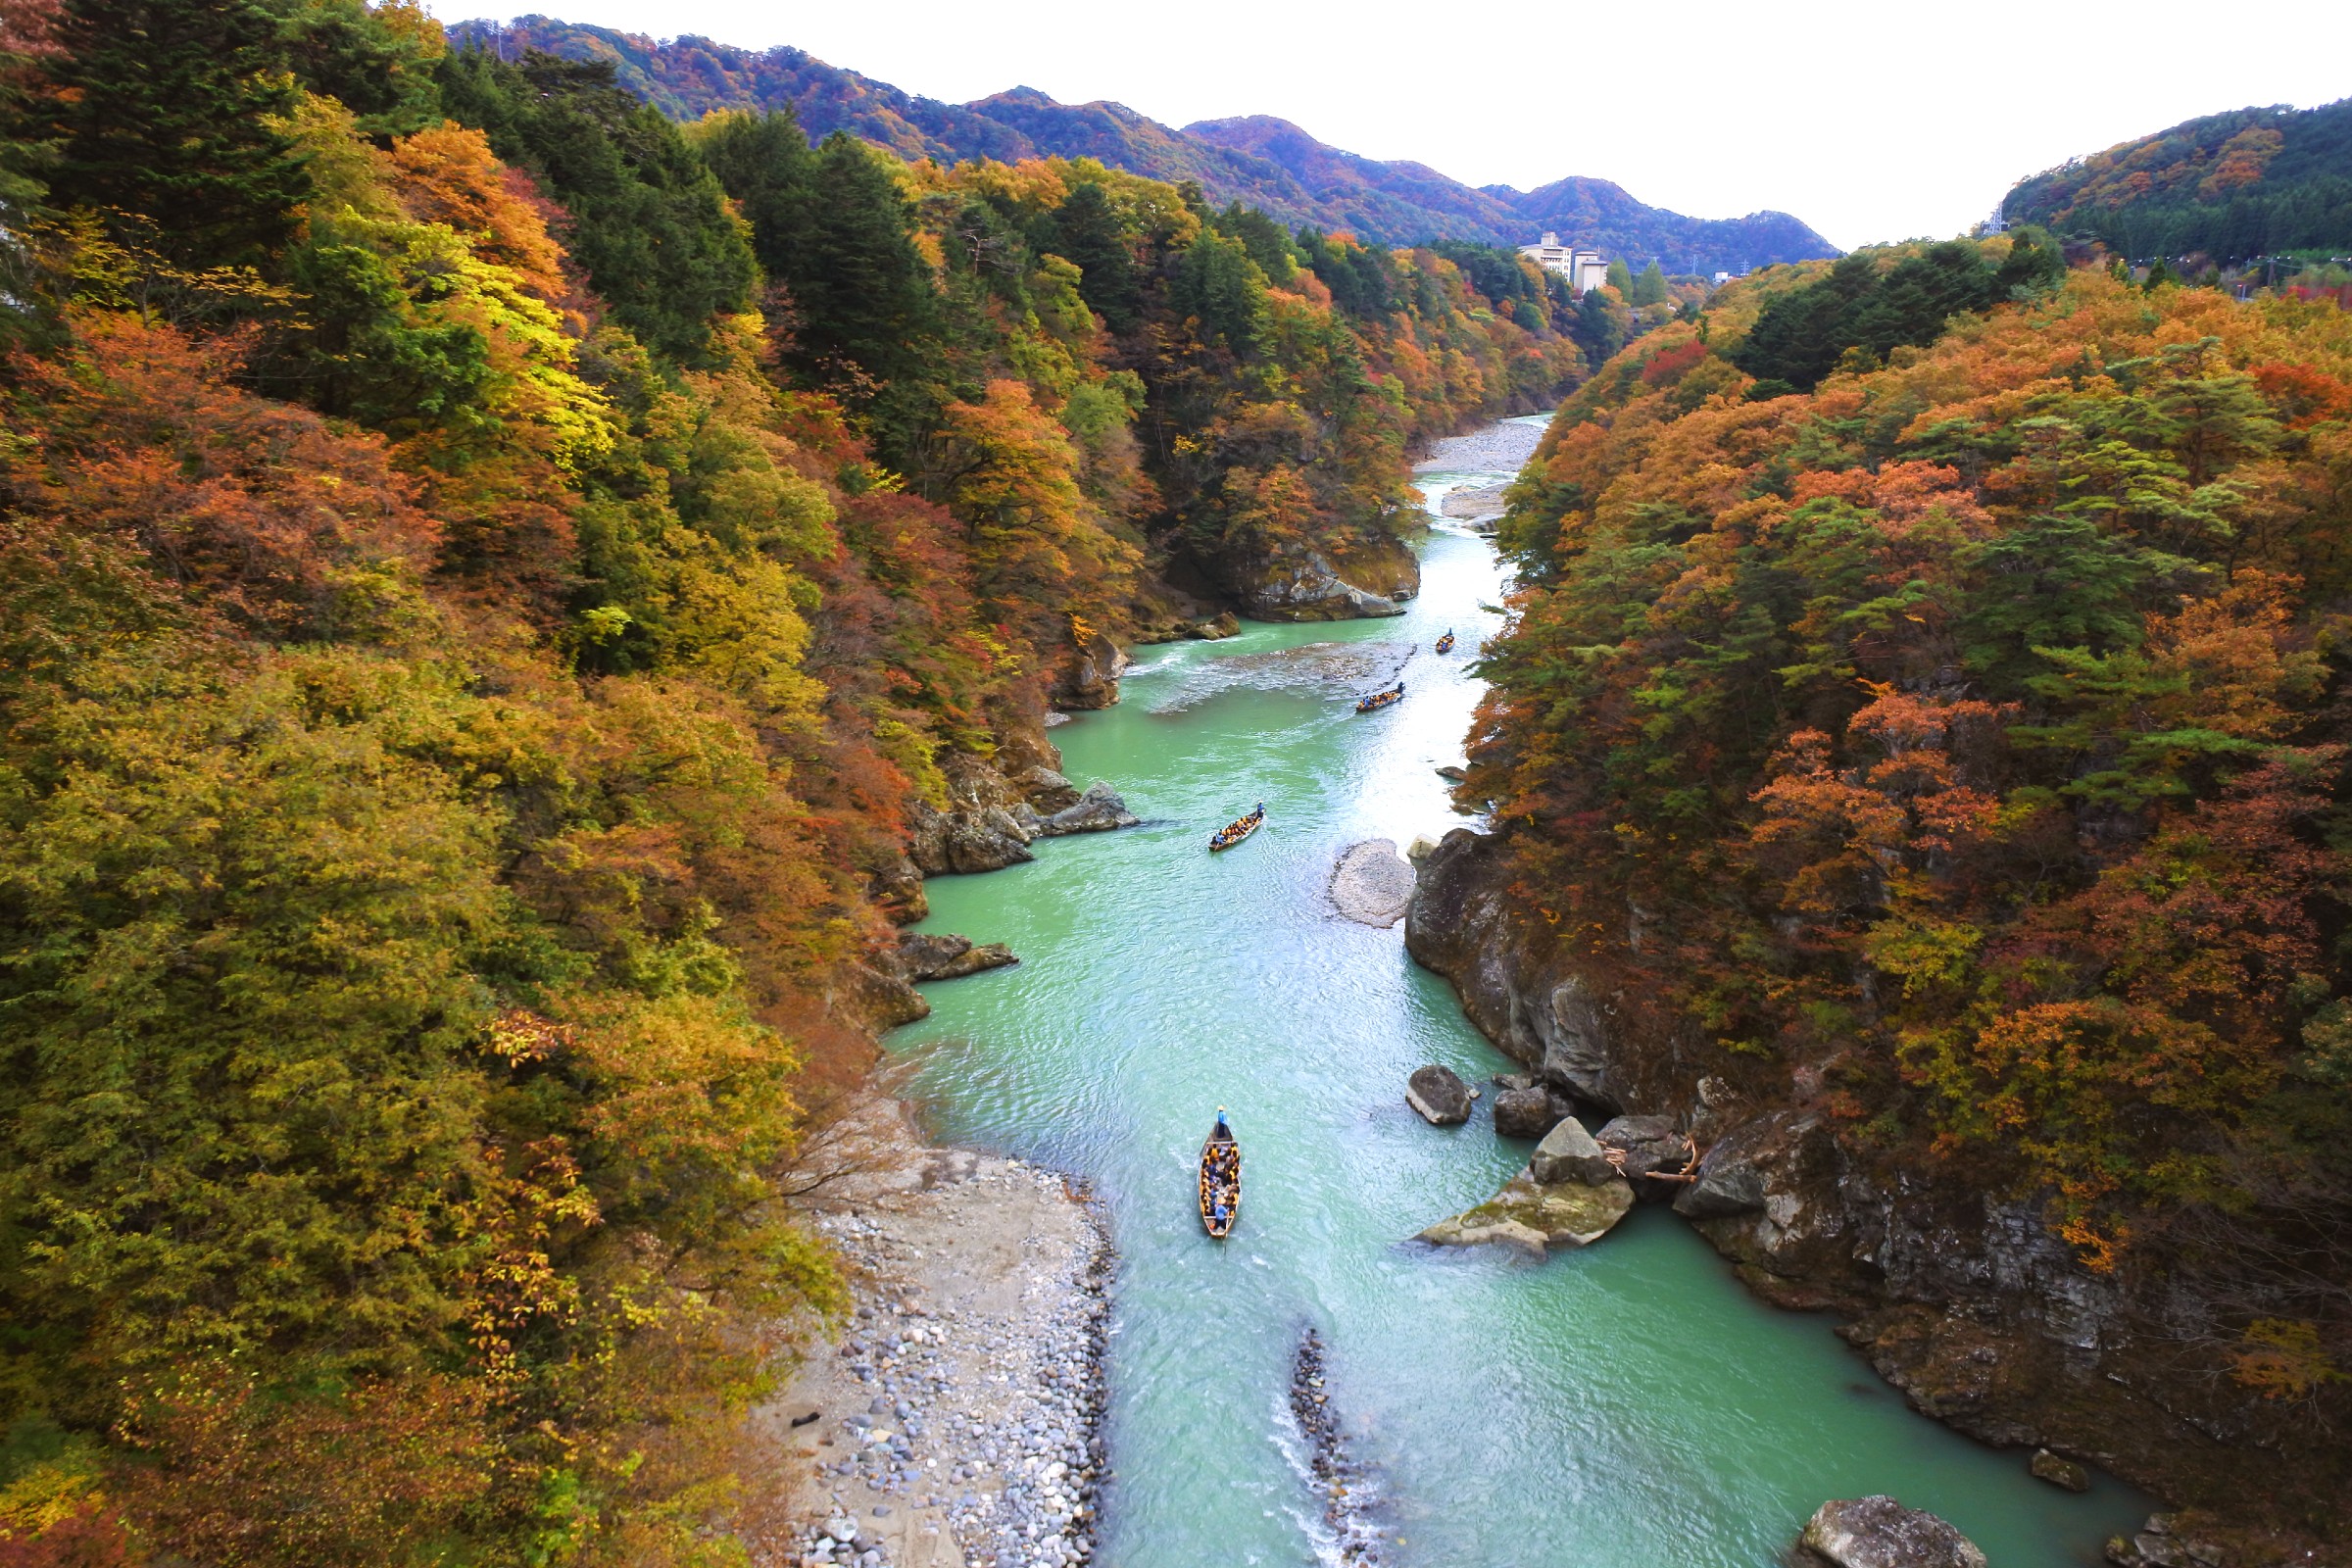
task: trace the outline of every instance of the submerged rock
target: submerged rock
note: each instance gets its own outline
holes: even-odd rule
[[[1467,1120],[1472,1101],[1468,1086],[1450,1069],[1441,1064],[1429,1064],[1417,1069],[1410,1077],[1405,1095],[1407,1103],[1433,1125],[1444,1126],[1459,1125]]]
[[[1105,831],[1138,825],[1141,820],[1129,812],[1120,794],[1108,782],[1097,780],[1070,806],[1043,818],[1038,830],[1039,836],[1058,836],[1076,833]]]
[[[1635,1205],[1630,1184],[1615,1177],[1604,1183],[1539,1183],[1530,1172],[1521,1172],[1488,1201],[1423,1230],[1417,1239],[1439,1246],[1508,1245],[1541,1257],[1549,1247],[1579,1247],[1589,1245],[1607,1233]]]
[[[1330,887],[1330,899],[1342,914],[1360,923],[1386,928],[1402,918],[1411,899],[1415,875],[1412,865],[1397,856],[1395,843],[1384,838],[1357,843],[1343,853],[1335,868]]]
[[[2034,1451],[2029,1463],[2029,1471],[2034,1476],[2069,1492],[2082,1494],[2090,1491],[2089,1471],[2082,1464],[2064,1457],[2045,1448]]]
[[[1550,1093],[1541,1085],[1504,1089],[1496,1098],[1494,1108],[1494,1130],[1498,1136],[1521,1139],[1541,1139],[1561,1121],[1560,1113],[1555,1109]]]
[[[1835,1568],[1987,1568],[1986,1555],[1946,1521],[1924,1511],[1907,1508],[1890,1496],[1881,1494],[1855,1499],[1826,1501],[1806,1525],[1798,1542],[1800,1552]]]

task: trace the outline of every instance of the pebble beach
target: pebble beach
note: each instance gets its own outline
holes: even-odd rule
[[[1012,1159],[923,1146],[893,1102],[879,1101],[861,1109],[854,1141],[860,1169],[811,1205],[813,1223],[851,1268],[857,1304],[839,1342],[811,1358],[757,1418],[768,1441],[783,1447],[792,1465],[787,1528],[753,1546],[762,1568],[1061,1568],[1089,1560],[1095,1549],[1096,1494],[1103,1468],[1102,1354],[1112,1250],[1084,1198],[1059,1174]]]

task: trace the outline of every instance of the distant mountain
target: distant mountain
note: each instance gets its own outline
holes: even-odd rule
[[[2194,120],[2033,176],[2011,190],[2002,209],[2008,221],[2035,221],[2063,236],[2093,236],[2135,260],[2202,253],[2226,262],[2295,250],[2352,250],[2352,98],[2309,110],[2250,108]]]
[[[1115,103],[1065,104],[1024,86],[960,106],[923,98],[787,47],[753,52],[690,35],[667,41],[530,15],[506,24],[456,23],[451,35],[513,55],[533,48],[578,60],[611,61],[621,83],[674,118],[693,119],[713,109],[793,107],[813,138],[841,129],[913,159],[1086,157],[1152,178],[1197,181],[1215,205],[1239,200],[1290,224],[1350,230],[1365,239],[1394,246],[1446,238],[1517,246],[1549,229],[1641,268],[1655,259],[1668,272],[1742,271],[1774,263],[1836,256],[1838,250],[1794,217],[1771,211],[1729,220],[1700,220],[1646,206],[1610,181],[1573,176],[1525,194],[1508,186],[1469,187],[1418,163],[1374,161],[1329,146],[1291,122],[1266,116],[1202,122],[1176,130]]]

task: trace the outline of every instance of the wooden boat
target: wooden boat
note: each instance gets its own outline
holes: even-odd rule
[[[1370,712],[1392,706],[1400,701],[1404,693],[1404,683],[1400,680],[1395,687],[1361,698],[1356,702],[1354,710],[1358,713]]]
[[[1455,633],[1450,629],[1435,643],[1435,653],[1442,656],[1450,653],[1455,645]]]
[[[1201,1150],[1199,1180],[1199,1204],[1202,1224],[1209,1237],[1221,1239],[1229,1236],[1238,1218],[1241,1200],[1241,1157],[1238,1144],[1226,1123],[1224,1109],[1220,1106],[1217,1122]]]
[[[1231,848],[1256,831],[1265,819],[1265,809],[1262,802],[1256,805],[1252,811],[1222,828],[1210,837],[1207,848],[1213,853]]]

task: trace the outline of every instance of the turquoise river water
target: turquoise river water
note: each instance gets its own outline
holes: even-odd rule
[[[1111,779],[1145,826],[1039,843],[1035,861],[989,875],[933,879],[927,928],[1010,944],[1020,965],[925,988],[936,1011],[888,1040],[936,1137],[1044,1160],[1091,1183],[1119,1248],[1108,1365],[1110,1463],[1100,1561],[1120,1568],[1311,1564],[1334,1553],[1286,1401],[1291,1360],[1303,1326],[1320,1329],[1353,1455],[1376,1476],[1382,1560],[1402,1568],[1769,1568],[1822,1499],[1885,1492],[1952,1520],[2001,1568],[2094,1564],[2103,1538],[2144,1516],[2149,1501],[2109,1481],[2078,1498],[2028,1477],[2024,1453],[1985,1449],[1912,1412],[1815,1316],[1778,1312],[1749,1298],[1704,1242],[1667,1211],[1645,1205],[1595,1247],[1530,1263],[1492,1248],[1444,1252],[1405,1242],[1423,1225],[1489,1197],[1529,1152],[1495,1139],[1483,1113],[1455,1130],[1426,1126],[1400,1098],[1413,1067],[1442,1060],[1475,1083],[1511,1065],[1467,1023],[1446,984],[1407,958],[1398,929],[1370,929],[1333,914],[1325,891],[1336,854],[1368,836],[1407,842],[1459,825],[1434,768],[1457,760],[1478,689],[1467,657],[1498,624],[1499,570],[1486,541],[1441,526],[1426,537],[1423,593],[1402,619],[1307,626],[1249,625],[1237,639],[1142,649],[1119,706],[1054,730],[1073,780]],[[1229,1243],[1206,1240],[1193,1210],[1193,1164],[1218,1104],[1227,1105],[1247,1156],[1245,1212]],[[1233,853],[1206,855],[1206,834],[1263,798],[1269,825]],[[1409,654],[1402,706],[1358,718],[1348,703]],[[1449,660],[1429,651],[1448,626],[1462,642]]]

